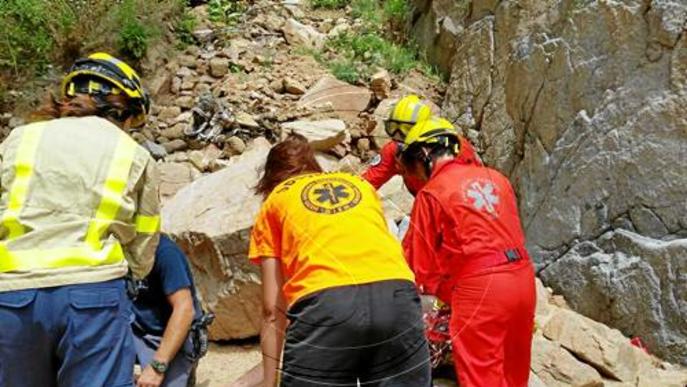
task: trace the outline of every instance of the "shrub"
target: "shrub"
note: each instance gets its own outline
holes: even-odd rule
[[[374,71],[376,67],[381,67],[386,69],[393,73],[401,75],[414,68],[418,65],[416,52],[410,48],[399,45],[385,39],[374,31],[369,30],[358,33],[345,33],[329,41],[328,46],[332,51],[337,52],[346,59],[348,63],[354,64],[354,68],[363,69],[357,71],[358,77],[367,77]],[[348,72],[348,78],[352,77],[353,72]]]
[[[373,26],[381,26],[382,20],[379,10],[379,5],[377,0],[353,0],[351,3],[351,15],[355,18],[359,18],[363,20],[366,24]]]
[[[184,13],[186,0],[0,0],[0,42],[3,48],[0,53],[0,96],[4,95],[4,89],[11,88],[16,84],[25,82],[27,77],[43,74],[51,63],[58,68],[71,64],[76,58],[95,51],[106,51],[130,61],[143,57],[148,47],[154,45],[170,23],[178,20]],[[192,27],[186,27],[189,34]]]
[[[210,0],[208,4],[208,14],[210,20],[216,23],[222,23],[228,25],[232,25],[236,23],[241,15],[245,12],[246,6],[241,0]]]
[[[318,9],[316,8],[331,9],[340,9],[345,7],[348,1],[344,0],[311,0],[311,4],[313,8]]]
[[[343,60],[336,60],[330,63],[328,67],[334,76],[338,79],[352,84],[357,82],[361,77],[361,75],[357,68],[355,63],[347,58]]]
[[[197,25],[197,21],[193,15],[188,12],[184,12],[175,24],[175,30],[176,34],[181,46],[189,45],[194,43],[195,39],[192,34],[195,29]]]

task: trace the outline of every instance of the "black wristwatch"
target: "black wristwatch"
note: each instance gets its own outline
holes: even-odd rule
[[[155,360],[152,360],[150,364],[151,368],[156,372],[159,374],[165,374],[168,368],[168,364],[166,363]]]

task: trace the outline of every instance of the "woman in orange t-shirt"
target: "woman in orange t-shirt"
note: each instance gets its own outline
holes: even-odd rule
[[[323,385],[356,386],[358,381],[367,386],[430,386],[429,353],[423,330],[420,303],[413,276],[404,259],[401,246],[388,231],[380,202],[374,188],[360,177],[345,173],[323,173],[304,136],[292,135],[272,149],[268,155],[264,174],[256,189],[265,199],[252,231],[249,258],[262,268],[264,318],[261,340],[263,355],[265,386],[275,386],[279,377],[281,386],[319,386]],[[278,363],[284,348],[281,369]],[[287,317],[290,322],[284,334]]]

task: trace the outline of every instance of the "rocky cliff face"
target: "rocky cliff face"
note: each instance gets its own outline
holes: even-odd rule
[[[450,73],[450,84],[442,112],[450,119],[461,124],[481,149],[487,163],[510,175],[519,196],[522,219],[540,276],[576,310],[622,330],[627,335],[640,336],[654,352],[667,359],[687,364],[687,137],[687,4],[684,0],[606,1],[570,0],[551,1],[535,0],[511,1],[417,0],[413,31],[421,46],[429,47],[428,58]]]

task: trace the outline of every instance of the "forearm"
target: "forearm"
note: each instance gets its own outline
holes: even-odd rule
[[[168,363],[172,361],[187,338],[193,320],[194,314],[192,302],[190,305],[181,305],[174,308],[164,332],[160,346],[155,354],[154,359],[163,362]]]
[[[284,314],[266,317],[263,321],[261,333],[261,345],[263,357],[264,387],[272,387],[277,385],[277,374],[280,362],[282,349],[283,348],[284,332],[286,324],[286,320]]]

